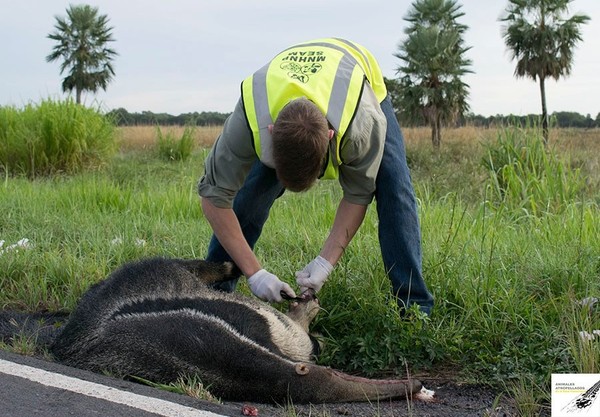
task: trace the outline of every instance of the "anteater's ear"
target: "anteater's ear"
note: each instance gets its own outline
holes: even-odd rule
[[[221,281],[226,281],[235,279],[239,279],[243,274],[234,262],[226,261],[221,263],[220,272],[221,270],[222,276]]]
[[[174,259],[169,261],[173,263],[173,264],[183,268],[195,275],[200,281],[208,285],[237,278],[242,274],[233,262],[213,262],[200,259],[193,259],[189,260],[185,259]]]
[[[224,262],[224,275],[228,276],[232,276],[233,275],[234,267],[235,266],[233,262]]]

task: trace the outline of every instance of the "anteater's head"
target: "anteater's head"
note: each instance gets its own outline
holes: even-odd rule
[[[308,326],[316,316],[320,310],[320,304],[315,292],[313,289],[307,288],[300,295],[291,301],[289,306],[288,315],[295,320],[308,330]]]

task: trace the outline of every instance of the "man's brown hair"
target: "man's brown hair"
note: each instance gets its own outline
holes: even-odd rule
[[[290,102],[281,110],[275,122],[272,130],[273,152],[274,161],[278,178],[284,187],[292,191],[304,191],[311,187],[322,173],[329,144],[329,126],[327,120],[319,108],[305,97]]]

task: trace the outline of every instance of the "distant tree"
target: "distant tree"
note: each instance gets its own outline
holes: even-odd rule
[[[398,117],[400,109],[399,101],[400,97],[400,86],[398,80],[384,77],[384,84],[385,82],[387,92],[390,97],[394,111]]]
[[[509,0],[505,15],[499,19],[507,24],[503,28],[503,37],[508,48],[512,53],[512,59],[518,61],[514,73],[516,77],[531,77],[535,82],[539,79],[542,107],[542,126],[544,141],[548,142],[548,116],[545,87],[545,80],[550,77],[556,79],[570,75],[573,62],[573,53],[575,45],[582,39],[579,26],[588,22],[590,18],[583,14],[576,14],[568,18],[564,17],[572,0]]]
[[[464,14],[456,0],[415,0],[404,20],[410,24],[404,31],[407,37],[399,46],[399,52],[393,54],[404,62],[397,69],[400,86],[400,107],[402,114],[415,121],[426,120],[432,130],[432,143],[435,148],[439,148],[441,141],[442,124],[453,123],[470,109],[467,103],[468,85],[461,80],[464,75],[473,71],[468,70],[471,62],[464,54],[471,48],[465,46],[463,36],[468,27],[457,22]]]
[[[468,113],[470,114],[465,115],[465,124],[468,124],[477,127],[489,127],[490,122],[489,119],[482,115],[475,114],[471,113]]]
[[[122,108],[117,108],[119,109],[114,109],[107,113],[107,115],[116,125],[123,126],[133,125],[132,116],[126,109]]]
[[[401,126],[406,125],[412,126],[419,125],[418,122],[405,116],[405,112],[402,111],[401,96],[401,86],[399,80],[391,78],[384,77],[384,81],[386,86],[387,92],[391,100],[395,115],[399,122],[400,122]]]
[[[589,122],[586,117],[576,112],[554,112],[551,117],[556,120],[558,127],[575,127],[582,128],[589,127]],[[588,114],[588,118],[591,119]]]
[[[104,91],[115,74],[112,63],[117,53],[108,47],[109,42],[115,42],[111,32],[113,28],[108,26],[108,16],[98,14],[98,9],[87,5],[70,5],[67,11],[67,17],[56,16],[55,31],[48,35],[49,39],[56,41],[51,53],[46,57],[47,63],[62,59],[60,70],[61,76],[66,70],[69,74],[63,79],[62,88],[64,92],[76,91],[76,102],[81,104],[81,95],[83,91],[95,92],[101,87]]]

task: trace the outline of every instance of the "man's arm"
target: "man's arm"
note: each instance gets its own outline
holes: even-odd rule
[[[250,277],[261,269],[261,265],[248,244],[244,237],[238,220],[232,208],[221,208],[216,206],[207,198],[202,198],[201,203],[204,214],[210,225],[215,235],[223,247],[246,277]]]
[[[320,254],[324,258],[332,265],[335,265],[341,257],[346,248],[354,236],[364,219],[368,206],[351,203],[342,198],[338,207],[333,225],[329,235],[325,242]]]
[[[202,198],[201,204],[206,218],[210,224],[216,237],[238,267],[247,278],[250,289],[254,295],[266,301],[273,302],[282,302],[282,293],[286,293],[288,297],[292,298],[296,297],[295,292],[287,283],[281,281],[278,277],[262,268],[259,262],[244,237],[237,217],[232,208],[221,208],[216,206],[207,198]]]
[[[362,223],[366,213],[367,205],[355,204],[343,198],[338,207],[333,225],[328,237],[325,242],[319,256],[309,263],[303,270],[296,273],[296,278],[298,285],[302,288],[311,288],[318,292],[326,281],[333,268],[340,258]]]

